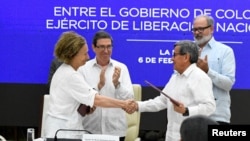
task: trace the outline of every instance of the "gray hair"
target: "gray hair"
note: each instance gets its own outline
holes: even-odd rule
[[[174,44],[174,47],[179,46],[180,48],[180,53],[181,55],[188,54],[190,55],[190,63],[193,64],[191,63],[196,63],[198,60],[199,53],[198,50],[199,47],[198,46],[196,43],[190,40],[183,40],[181,41],[180,41]]]
[[[205,17],[204,18],[206,19],[208,27],[209,25],[214,26],[214,18],[212,16],[206,15],[198,15],[198,16],[194,18],[194,21],[199,18]]]

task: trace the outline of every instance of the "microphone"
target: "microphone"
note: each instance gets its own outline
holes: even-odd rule
[[[82,130],[68,129],[58,129],[55,134],[54,139],[54,141],[57,141],[57,133],[60,131],[79,131],[86,132],[90,134],[92,134],[90,131],[86,130]]]

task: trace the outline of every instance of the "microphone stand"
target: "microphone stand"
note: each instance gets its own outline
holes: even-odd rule
[[[58,129],[55,134],[54,139],[54,141],[57,141],[57,133],[60,131],[82,131],[86,132],[90,134],[92,134],[90,131],[86,130],[82,130],[68,129]]]

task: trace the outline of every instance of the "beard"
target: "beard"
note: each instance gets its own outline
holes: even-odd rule
[[[199,45],[205,44],[206,43],[211,39],[212,35],[210,34],[211,35],[204,36],[203,35],[201,39],[197,39],[197,37],[194,37],[195,42]]]

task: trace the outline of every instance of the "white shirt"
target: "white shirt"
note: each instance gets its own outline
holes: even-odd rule
[[[182,102],[189,110],[189,116],[200,114],[205,115],[210,115],[214,112],[216,107],[214,98],[212,90],[212,82],[210,78],[200,69],[195,65],[197,64],[192,64],[186,69],[184,73],[180,75],[177,73],[173,74],[169,81],[163,90],[163,92],[167,94],[178,101]],[[168,111],[167,117],[168,122],[166,136],[166,141],[180,141],[180,134],[179,132],[182,121],[186,118],[181,114],[174,111],[172,103],[170,102],[168,98],[161,94],[161,95],[156,97],[156,98],[141,102],[138,102],[139,106],[139,112],[154,112],[162,110],[167,108],[167,113]]]
[[[127,125],[126,116],[126,112],[123,110],[119,108],[103,108],[97,107],[95,111],[93,113],[86,116],[85,117],[83,121],[83,128],[96,134],[101,134],[116,135],[122,137],[126,136]],[[111,59],[106,70],[105,75],[106,80],[104,85],[99,92],[102,95],[118,99],[130,99],[134,97],[133,88],[128,69],[125,64],[122,63],[115,60]],[[98,83],[100,79],[101,67],[97,64],[96,59],[89,60],[85,65],[80,67],[78,70],[82,75],[87,82],[95,89],[98,89]],[[116,89],[113,84],[112,80],[112,76],[114,72],[114,67],[118,65],[121,69],[120,78],[119,77],[120,86]]]
[[[47,115],[45,122],[45,137],[50,137],[50,138],[55,136],[55,132],[59,129],[83,129],[81,125],[82,119],[81,115],[77,111],[77,109],[81,103],[88,105],[92,107],[94,103],[95,94],[97,94],[97,91],[93,90],[85,81],[82,76],[69,65],[63,63],[57,70],[53,76],[51,83],[50,92],[50,98],[48,110]],[[63,131],[58,133],[57,137],[72,137],[74,138],[72,134],[82,134],[84,133],[69,132]]]

